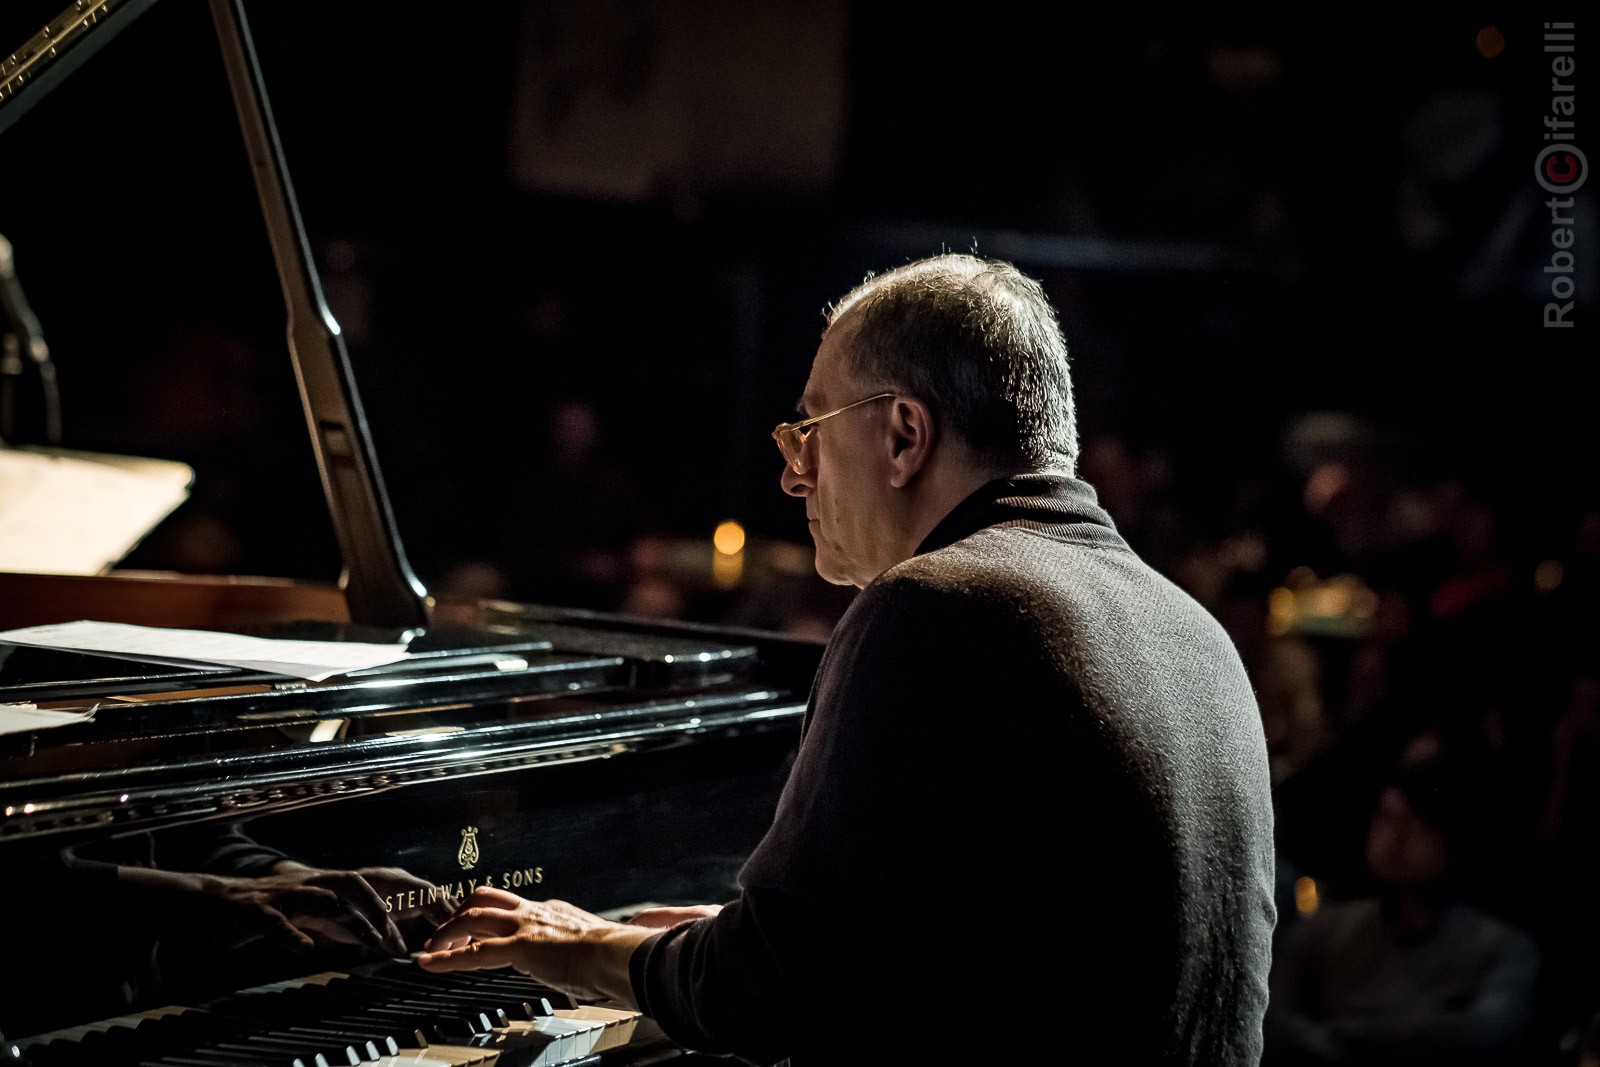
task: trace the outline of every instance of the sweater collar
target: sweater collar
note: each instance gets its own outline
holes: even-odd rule
[[[918,547],[916,555],[936,551],[990,526],[1015,523],[1064,535],[1073,535],[1107,543],[1122,544],[1110,516],[1098,504],[1095,490],[1086,482],[1066,474],[1023,474],[989,482],[965,498],[933,529]]]

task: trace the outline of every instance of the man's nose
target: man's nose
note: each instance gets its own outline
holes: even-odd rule
[[[808,495],[814,486],[812,472],[808,470],[804,475],[796,474],[792,464],[785,462],[780,479],[780,483],[784,492],[796,497],[804,497]]]

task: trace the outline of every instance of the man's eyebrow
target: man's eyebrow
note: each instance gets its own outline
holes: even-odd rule
[[[802,418],[806,418],[810,417],[810,411],[806,397],[803,394],[797,401],[795,405],[795,410]]]

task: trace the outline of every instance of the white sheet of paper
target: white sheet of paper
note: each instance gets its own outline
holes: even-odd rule
[[[40,709],[30,703],[17,704],[0,704],[0,734],[25,732],[92,721],[94,716],[93,709],[87,712]]]
[[[142,538],[187,497],[194,470],[181,463],[62,449],[0,447],[0,571],[96,575],[123,558]]]
[[[77,621],[0,632],[0,641],[42,647],[138,657],[150,657],[261,670],[316,681],[347,672],[398,661],[407,657],[405,645],[258,638],[218,632],[139,626],[116,623]]]

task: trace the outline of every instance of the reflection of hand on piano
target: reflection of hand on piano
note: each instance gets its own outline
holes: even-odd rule
[[[399,956],[406,952],[404,939],[394,921],[387,913],[377,884],[397,884],[408,889],[427,884],[396,868],[363,868],[351,871],[314,868],[292,860],[279,861],[272,875],[241,880],[249,884],[233,888],[232,894],[266,909],[279,911],[297,931],[310,936],[314,948],[334,944],[360,944]]]
[[[426,924],[426,929],[431,930],[449,918],[456,909],[455,897],[437,892],[437,886],[399,867],[362,867],[349,872],[359,876],[384,900],[392,899],[397,903],[390,914],[396,924],[406,924],[413,921]],[[417,891],[414,898],[408,896],[408,891]],[[416,901],[407,907],[406,901],[412,899]]]
[[[117,872],[120,882],[158,893],[157,911],[170,917],[171,922],[191,938],[233,949],[259,940],[291,952],[306,953],[330,944],[358,944],[393,955],[405,953],[404,941],[372,885],[361,871],[322,870],[284,859],[276,864],[272,873],[258,876],[238,876],[123,867]]]
[[[613,923],[562,901],[529,901],[503,890],[479,886],[463,900],[457,914],[438,928],[417,961],[424,970],[438,972],[494,968],[509,966],[559,990],[584,1000],[606,1000],[635,1008],[628,962],[634,950],[655,933],[649,926]]]

